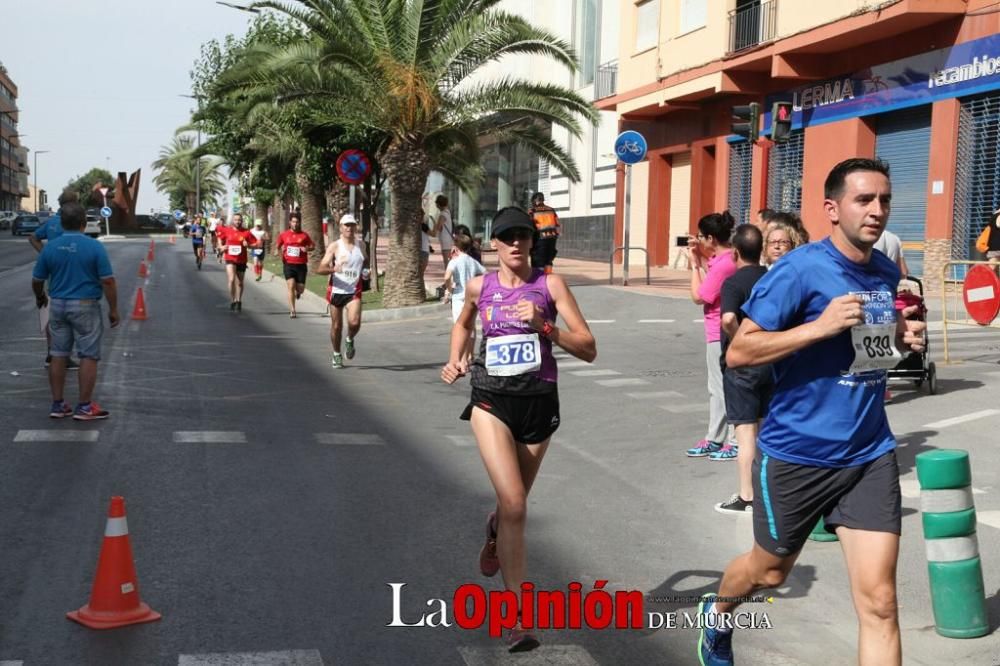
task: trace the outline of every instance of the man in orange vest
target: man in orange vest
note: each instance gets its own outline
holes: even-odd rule
[[[533,268],[541,268],[547,273],[551,273],[553,261],[557,254],[556,244],[559,236],[560,227],[556,211],[544,203],[544,193],[536,192],[532,197],[532,206],[528,212],[534,222],[536,230],[531,253],[531,263]]]

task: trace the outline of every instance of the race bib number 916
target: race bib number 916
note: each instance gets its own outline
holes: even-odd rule
[[[485,366],[489,375],[494,376],[514,376],[536,371],[541,368],[541,355],[539,338],[536,333],[529,334],[501,336],[487,339],[486,346]]]

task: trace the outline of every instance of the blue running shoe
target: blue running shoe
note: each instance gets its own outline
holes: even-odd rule
[[[722,445],[705,439],[701,439],[695,447],[689,448],[686,452],[687,457],[705,457],[722,449]]]
[[[738,446],[727,444],[719,450],[708,455],[709,459],[713,461],[719,461],[736,460],[738,457]]]
[[[702,627],[700,633],[698,645],[698,653],[701,666],[734,666],[734,662],[732,650],[732,632],[723,632],[710,627],[705,623],[704,615],[711,607],[717,595],[713,593],[704,594],[699,604],[698,613]]]

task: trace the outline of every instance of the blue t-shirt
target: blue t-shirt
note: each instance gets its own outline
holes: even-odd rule
[[[90,299],[99,300],[103,293],[101,280],[113,276],[113,272],[106,250],[101,242],[86,236],[79,232],[68,232],[53,240],[49,241],[38,256],[32,275],[37,280],[49,280],[49,296],[53,298],[75,300]]]
[[[40,226],[35,230],[34,234],[35,238],[41,241],[51,241],[63,235],[64,231],[61,222],[61,217],[59,211],[51,216]]]
[[[189,234],[191,237],[193,245],[204,245],[204,240],[205,228],[198,224],[193,224],[189,230]]]
[[[769,411],[760,431],[758,443],[763,452],[785,462],[832,468],[858,466],[875,459],[896,447],[884,409],[886,370],[848,372],[855,360],[851,329],[809,347],[773,364],[775,387]],[[782,257],[757,283],[742,310],[756,324],[768,331],[783,331],[817,319],[835,296],[864,292],[866,319],[873,323],[895,322],[894,298],[900,275],[898,267],[882,254],[874,251],[868,265],[855,264],[840,253],[829,239],[807,245]],[[889,343],[895,344],[894,332]]]

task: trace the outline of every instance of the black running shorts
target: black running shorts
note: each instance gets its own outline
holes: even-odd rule
[[[856,467],[838,468],[825,468],[801,465],[777,460],[758,450],[753,465],[753,520],[755,542],[765,550],[780,557],[786,557],[800,551],[809,535],[820,519],[824,519],[829,533],[837,526],[897,534],[901,533],[901,495],[898,477],[899,471],[894,450],[870,462]]]
[[[307,264],[297,264],[283,263],[283,274],[285,280],[294,279],[297,284],[306,284],[307,268]]]
[[[517,396],[491,392],[473,388],[469,404],[460,416],[460,420],[470,420],[474,408],[479,408],[495,416],[509,428],[515,441],[524,444],[536,444],[545,441],[558,429],[560,422],[558,392],[554,390],[548,393],[524,396]]]
[[[728,368],[723,369],[723,387],[727,421],[733,425],[756,423],[767,415],[768,407],[773,391],[772,369],[769,365],[764,367]]]

